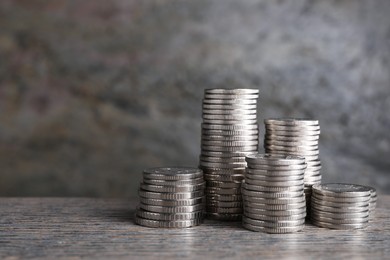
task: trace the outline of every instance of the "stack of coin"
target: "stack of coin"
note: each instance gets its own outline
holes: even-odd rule
[[[307,169],[305,171],[305,178],[304,182],[308,213],[309,213],[310,207],[311,187],[312,185],[321,183],[321,162],[319,158],[319,147],[318,145],[320,132],[320,128],[318,120],[304,119],[265,119],[265,125],[266,131],[265,135],[264,146],[266,153],[275,154],[286,154],[297,155],[305,157],[307,165]]]
[[[248,229],[254,231],[260,231],[270,233],[289,233],[299,231],[303,229],[306,215],[306,205],[304,191],[304,174],[306,165],[304,157],[289,155],[252,154],[245,157],[248,164],[242,186],[242,193],[244,205],[243,226]]]
[[[204,172],[204,176],[207,184],[206,191],[206,211],[209,218],[221,220],[240,220],[242,213],[241,183],[246,165],[245,156],[258,150],[257,100],[259,91],[255,89],[206,89],[203,101],[203,116],[201,146],[201,152],[199,166]]]
[[[314,185],[312,186],[311,213],[311,220],[314,225],[332,229],[358,229],[367,227],[370,216],[370,210],[371,194],[372,188],[359,185],[349,184],[329,183],[331,184]]]
[[[205,184],[202,170],[195,168],[152,168],[143,171],[143,180],[140,186],[139,194],[140,198],[140,203],[136,210],[135,223],[143,226],[161,228],[184,228],[198,225],[202,222],[203,218],[205,202],[204,192]]]

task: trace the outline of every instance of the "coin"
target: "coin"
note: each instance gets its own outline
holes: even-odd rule
[[[205,94],[237,94],[235,95],[242,94],[258,94],[259,92],[259,90],[257,89],[221,89],[215,88],[217,89],[205,89]]]
[[[323,217],[326,217],[334,219],[343,219],[358,218],[362,218],[369,217],[369,210],[367,209],[366,211],[358,212],[345,213],[337,212],[330,212],[318,210],[315,208],[311,207],[311,214],[319,215]]]
[[[243,195],[248,196],[266,198],[290,198],[299,197],[303,196],[303,192],[301,190],[299,191],[287,191],[271,192],[267,192],[255,191],[244,189],[246,188],[242,186],[241,190]]]
[[[238,115],[228,114],[219,115],[211,114],[203,114],[203,119],[216,120],[255,120],[257,119],[257,115],[255,114],[236,114]]]
[[[352,224],[365,223],[369,221],[369,217],[359,218],[349,218],[339,219],[335,219],[324,217],[320,215],[312,214],[311,216],[311,220],[314,221],[321,221],[333,224]]]
[[[202,210],[204,208],[204,204],[200,204],[188,206],[177,206],[173,207],[163,206],[159,206],[151,205],[140,203],[139,206],[141,208],[144,210],[152,212],[163,213],[187,213],[191,212],[198,211]]]
[[[354,229],[360,229],[365,228],[368,226],[368,222],[364,223],[354,224],[334,224],[321,221],[313,221],[313,224],[317,226],[332,229],[347,229],[345,230]]]
[[[199,225],[202,221],[201,219],[187,220],[173,221],[169,221],[153,220],[142,218],[138,216],[135,217],[135,222],[136,224],[148,227],[157,228],[185,228],[194,226]]]
[[[255,180],[270,182],[278,182],[283,181],[281,182],[298,181],[304,181],[304,178],[303,173],[295,175],[278,176],[270,175],[263,175],[255,174],[245,173],[244,177],[248,180],[246,181]]]
[[[291,170],[286,169],[282,170],[272,170],[272,168],[268,170],[264,170],[256,169],[246,168],[246,175],[251,176],[249,177],[255,179],[258,177],[256,176],[265,177],[281,177],[297,176],[301,179],[303,177],[305,172],[305,168],[301,169]]]
[[[173,180],[177,180],[192,179],[202,177],[203,173],[200,169],[196,168],[176,167],[167,167],[163,168],[152,168],[144,170],[143,173],[144,178],[153,179]]]
[[[261,180],[251,179],[249,178],[245,180],[246,183],[250,185],[255,185],[267,187],[281,187],[302,186],[303,189],[304,181],[303,179],[294,181],[275,181],[271,182],[267,180]]]
[[[139,190],[139,196],[141,197],[155,199],[174,200],[179,200],[190,199],[200,197],[204,195],[204,191],[200,190],[192,192],[176,193],[167,193],[155,192],[151,192],[143,190]]]
[[[305,130],[297,131],[292,131],[274,130],[266,129],[266,135],[275,135],[287,137],[299,137],[304,136],[302,137],[313,136],[311,137],[315,136],[316,137],[320,135],[320,130],[314,131],[303,131]]]
[[[224,201],[218,201],[210,199],[208,199],[207,202],[208,207],[228,208],[242,208],[243,206],[243,202],[241,201],[228,202]]]
[[[370,187],[359,185],[354,184],[334,183],[330,183],[326,184],[321,184],[315,185],[312,187],[313,191],[314,192],[319,194],[332,196],[343,197],[358,197],[371,196],[371,191]]]
[[[244,109],[240,108],[226,109],[211,109],[203,108],[202,112],[203,114],[218,115],[252,115],[257,113],[257,109]]]
[[[247,211],[248,212],[253,214],[257,214],[271,216],[288,216],[298,214],[302,214],[306,212],[306,206],[304,206],[304,207],[292,209],[284,210],[272,210],[255,208],[249,207],[245,207],[245,215]]]
[[[174,221],[181,220],[185,220],[202,219],[204,214],[203,211],[198,211],[187,213],[159,213],[146,211],[139,208],[138,208],[136,212],[136,215],[142,218],[154,220]]]
[[[250,135],[246,136],[242,135],[234,136],[208,135],[203,135],[201,136],[202,140],[219,141],[238,142],[236,141],[243,142],[256,140],[258,144],[258,139],[259,139],[257,135]]]
[[[303,191],[303,187],[302,185],[290,186],[285,187],[275,186],[270,187],[268,186],[264,186],[252,185],[245,182],[245,179],[242,183],[242,187],[247,190],[257,191],[266,192],[271,192],[290,191]]]
[[[250,224],[246,222],[243,222],[242,225],[245,228],[252,231],[258,232],[273,233],[277,234],[292,233],[297,232],[303,230],[304,226],[304,225],[297,226],[291,227],[273,228],[263,227]]]
[[[245,211],[245,216],[252,219],[258,220],[275,222],[282,221],[289,221],[300,220],[305,219],[306,215],[306,212],[305,212],[298,214],[286,216],[270,216],[258,214],[254,214],[246,212]]]
[[[198,184],[194,185],[171,186],[154,185],[142,183],[141,182],[140,187],[141,189],[154,192],[191,192],[199,190],[201,190],[205,187],[205,183]]]
[[[228,202],[237,201],[241,202],[242,200],[242,195],[227,195],[211,194],[207,194],[206,196],[206,200],[210,200],[219,201],[224,202],[222,201]]]
[[[201,145],[201,149],[206,150],[204,151],[221,152],[252,152],[257,151],[258,147],[257,145],[249,146],[217,146],[205,145]]]
[[[306,201],[299,202],[299,203],[279,204],[266,204],[250,202],[250,201],[244,199],[244,208],[247,209],[247,207],[258,209],[267,210],[276,210],[274,211],[281,210],[288,210],[295,209],[299,208],[306,207]]]
[[[231,175],[236,175],[238,174],[243,175],[245,171],[245,168],[233,168],[229,169],[215,168],[204,168],[203,170],[205,174],[214,174]]]
[[[227,164],[229,163],[223,163],[211,162],[201,161],[200,159],[199,164],[200,168],[206,167],[209,168],[219,168],[223,169],[238,168],[244,168],[246,167],[246,163],[244,162],[234,162]]]
[[[225,174],[204,174],[204,179],[207,181],[222,181],[240,183],[244,178],[244,176],[240,174],[233,174],[229,175]]]
[[[222,110],[228,110],[226,111],[233,110],[257,110],[257,104],[210,104],[204,103],[202,106],[203,109],[207,109]]]
[[[219,104],[217,105],[225,104],[223,105],[230,104],[235,104],[246,105],[257,104],[257,100],[255,99],[204,99],[202,100],[203,104]]]
[[[304,170],[308,167],[307,166],[306,164],[300,164],[280,165],[265,165],[259,164],[253,165],[255,164],[250,164],[249,166],[248,164],[247,170],[248,172],[256,174],[256,171],[262,170],[275,171],[281,171],[300,170]]]
[[[205,198],[204,197],[200,197],[192,199],[178,200],[169,200],[153,199],[140,197],[140,202],[144,204],[159,206],[175,207],[178,206],[190,206],[200,204],[205,202]]]
[[[264,154],[260,154],[256,153],[254,154],[250,154],[245,157],[245,159],[248,163],[253,164],[262,164],[271,165],[282,166],[286,165],[288,166],[292,164],[305,164],[305,158],[300,156],[288,155],[280,155]]]
[[[364,202],[369,203],[371,198],[370,196],[351,197],[340,197],[318,194],[314,192],[311,196],[320,200],[325,200],[331,202],[339,202],[343,203],[354,202]]]
[[[206,207],[206,211],[209,213],[213,213],[228,214],[241,214],[243,211],[242,207],[235,207],[237,208],[229,207],[224,208],[222,207],[215,207],[207,205]]]
[[[241,194],[241,189],[239,188],[228,188],[210,187],[206,187],[205,191],[207,195],[208,194],[226,195],[236,195]]]
[[[233,182],[214,181],[208,181],[207,183],[207,187],[211,187],[228,188],[239,188],[241,187],[241,183]]]
[[[303,126],[318,125],[319,125],[319,121],[317,120],[310,119],[306,118],[271,118],[269,119],[265,119],[264,122],[265,124],[280,125]]]
[[[268,132],[268,133],[266,132],[264,136],[264,140],[267,141],[286,141],[290,142],[309,141],[318,141],[319,139],[319,135],[300,136],[285,136],[272,134]]]
[[[264,140],[265,145],[269,145],[282,146],[289,147],[302,146],[317,147],[318,149],[318,140],[314,141],[286,141],[268,140]]]
[[[253,151],[242,152],[238,151],[225,152],[219,151],[203,151],[202,149],[201,156],[213,157],[224,158],[239,157],[243,157],[243,158],[248,154],[253,153]]]
[[[208,124],[225,125],[237,125],[244,124],[246,125],[257,124],[257,119],[252,119],[232,120],[222,119],[218,120],[212,119],[205,119],[204,117],[203,122],[203,123]]]
[[[256,124],[240,124],[226,125],[216,124],[202,123],[201,125],[202,129],[219,130],[235,131],[248,130],[258,130],[258,125]]]
[[[143,181],[146,184],[158,185],[167,186],[174,186],[191,185],[200,184],[204,183],[204,180],[201,176],[201,178],[185,180],[168,181],[164,180],[154,179],[150,179],[144,178]]]
[[[305,223],[305,219],[304,218],[296,220],[288,220],[272,222],[270,221],[266,221],[255,219],[250,218],[245,216],[242,217],[243,222],[244,222],[257,226],[268,227],[272,228],[287,227],[291,227],[300,226],[304,224]]]

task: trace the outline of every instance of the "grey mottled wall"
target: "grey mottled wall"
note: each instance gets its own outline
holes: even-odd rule
[[[370,184],[383,192],[390,192],[390,0],[319,0],[315,1],[289,0],[268,1],[264,0],[217,0],[179,1],[170,0],[116,1],[94,0],[19,1],[1,0],[0,8],[0,195],[19,196],[23,195],[78,196],[135,196],[142,168],[166,165],[197,165],[200,137],[201,103],[204,88],[219,87],[258,87],[261,91],[259,114],[261,120],[268,117],[307,116],[319,119],[322,127],[321,150],[324,181],[338,181]]]

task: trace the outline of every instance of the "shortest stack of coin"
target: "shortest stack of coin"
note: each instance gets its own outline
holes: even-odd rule
[[[203,220],[205,201],[204,191],[205,185],[202,170],[195,168],[151,168],[143,171],[143,180],[139,188],[140,203],[136,210],[135,223],[144,226],[158,228],[184,228],[199,225]]]
[[[370,208],[372,188],[364,186],[352,184],[332,183],[327,184],[318,184],[312,186],[311,211],[311,220],[314,225],[332,229],[358,229],[367,227],[370,216]]]
[[[259,231],[269,233],[290,233],[299,231],[303,229],[306,215],[306,205],[304,191],[304,174],[306,165],[304,157],[289,155],[252,154],[245,157],[248,164],[242,186],[242,193],[244,209],[244,213],[242,219],[243,223],[243,227],[253,231]]]

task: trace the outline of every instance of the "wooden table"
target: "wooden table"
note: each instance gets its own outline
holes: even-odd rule
[[[247,258],[270,259],[292,258],[309,259],[319,258],[372,259],[385,259],[390,257],[390,196],[380,196],[375,218],[366,230],[349,231],[329,230],[308,225],[303,232],[293,234],[275,235],[253,232],[243,229],[238,222],[222,222],[207,220],[202,226],[186,229],[154,229],[134,225],[132,220],[137,200],[68,198],[0,198],[0,259],[37,258],[95,258],[99,259],[116,258],[193,258],[201,259],[221,257],[243,259]]]

